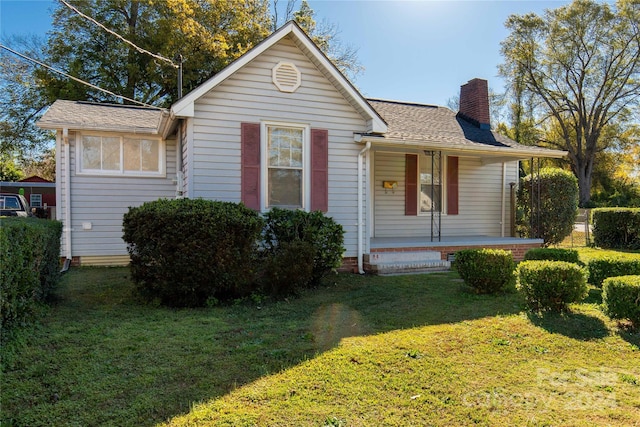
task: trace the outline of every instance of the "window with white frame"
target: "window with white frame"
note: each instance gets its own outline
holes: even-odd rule
[[[30,206],[33,207],[42,207],[42,195],[40,194],[30,194]]]
[[[437,163],[441,161],[441,156],[423,155],[419,155],[419,174],[418,178],[419,192],[418,198],[419,211],[422,215],[434,211],[438,212],[442,210],[442,177],[440,171],[442,171],[442,165]]]
[[[157,139],[119,136],[91,135],[82,135],[78,147],[78,173],[93,173],[119,175],[142,175],[159,176],[164,174],[164,165],[163,146],[161,140]]]
[[[307,151],[309,134],[308,128],[303,126],[272,124],[264,124],[265,132],[261,133],[266,136],[263,141],[266,155],[266,167],[262,170],[266,189],[263,204],[266,209],[277,207],[292,209],[304,209],[307,203],[305,188],[307,188],[308,170],[307,161],[308,155]]]

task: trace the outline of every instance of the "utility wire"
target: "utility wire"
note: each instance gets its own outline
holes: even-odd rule
[[[108,94],[115,97],[143,106],[162,110],[162,108],[141,102],[121,95],[116,94],[108,90],[104,89],[85,81],[54,68],[42,62],[35,59],[31,58],[8,47],[0,44],[0,48],[2,48],[26,60],[48,69],[62,75],[75,81],[88,86],[92,88]]]
[[[157,59],[164,61],[168,63],[175,68],[179,68],[179,65],[175,64],[173,61],[158,54],[155,54],[151,52],[139,47],[130,41],[121,36],[115,32],[106,27],[102,24],[89,16],[88,16],[81,12],[75,7],[64,0],[58,0],[64,5],[72,10],[79,15],[93,23],[109,33],[115,36],[124,42],[135,48],[138,52],[147,54]]]

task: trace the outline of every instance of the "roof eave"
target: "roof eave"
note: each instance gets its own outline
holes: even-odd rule
[[[386,138],[381,136],[365,135],[356,134],[353,140],[357,143],[363,143],[370,142],[377,145],[410,147],[415,148],[440,150],[450,152],[492,156],[511,157],[515,160],[533,157],[538,158],[554,158],[558,159],[566,157],[568,153],[567,151],[553,150],[540,147],[535,147],[535,149],[516,149],[509,147],[477,146],[482,144],[471,146],[462,146],[454,144],[436,144],[424,141],[409,139]]]

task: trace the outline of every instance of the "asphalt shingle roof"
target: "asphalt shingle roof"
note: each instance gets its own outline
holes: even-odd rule
[[[449,108],[429,105],[372,99],[367,100],[388,124],[388,131],[383,135],[383,139],[409,141],[436,147],[440,146],[444,149],[449,148],[502,148],[512,151],[519,151],[547,153],[551,151],[545,148],[526,146],[517,143],[509,138],[490,130],[484,130],[472,123],[459,116]]]
[[[161,130],[162,126],[167,117],[167,111],[152,108],[111,104],[102,104],[76,101],[56,100],[38,122],[39,127],[54,129],[65,127],[72,129],[78,129],[158,134]]]

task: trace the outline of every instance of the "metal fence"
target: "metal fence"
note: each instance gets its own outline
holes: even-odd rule
[[[578,213],[574,225],[571,235],[566,238],[562,243],[561,246],[570,247],[581,247],[590,246],[592,239],[592,228],[590,221],[591,209],[578,209]]]

